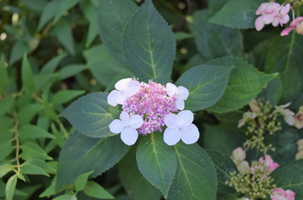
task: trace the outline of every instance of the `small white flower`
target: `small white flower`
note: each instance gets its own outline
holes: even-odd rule
[[[113,133],[121,133],[121,135],[120,136],[122,141],[127,145],[129,145],[129,146],[134,144],[138,138],[138,133],[136,129],[140,127],[143,123],[143,120],[141,116],[140,115],[136,115],[128,116],[130,115],[126,112],[122,111],[120,115],[120,118],[121,120],[116,119],[111,122],[109,126],[110,131]]]
[[[126,98],[130,97],[136,94],[139,90],[141,85],[140,84],[137,80],[132,80],[131,78],[127,78],[119,81],[115,84],[115,88],[118,90],[114,90],[110,92],[107,98],[108,103],[113,106],[115,106],[118,104],[123,105]]]
[[[165,131],[164,132],[164,142],[169,145],[169,146],[174,145],[179,142],[180,138],[185,144],[192,144],[196,142],[199,138],[199,131],[197,127],[193,124],[192,124],[194,117],[192,112],[188,110],[186,110],[178,113],[177,115],[172,113],[168,114],[164,117],[164,121],[167,127]]]
[[[295,121],[294,117],[295,113],[288,109],[284,109],[287,107],[292,103],[290,102],[284,105],[277,106],[275,107],[277,111],[278,112],[285,117],[284,118],[284,119],[287,124],[291,126],[294,126],[295,125]]]
[[[184,99],[185,101],[188,97],[189,96],[189,92],[185,87],[181,86],[177,87],[173,84],[171,83],[167,83],[166,86],[166,90],[168,95],[171,97],[175,95],[176,95],[177,100],[176,103],[177,107],[179,110],[183,110],[184,108]]]
[[[246,122],[248,119],[254,119],[256,116],[256,114],[252,112],[246,112],[245,114],[244,112],[242,119],[238,121],[238,128],[242,127]]]

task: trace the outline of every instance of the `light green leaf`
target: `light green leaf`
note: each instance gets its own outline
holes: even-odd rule
[[[39,198],[45,197],[49,197],[48,198],[52,195],[56,194],[56,191],[55,190],[57,177],[56,175],[52,180],[50,186],[46,188],[43,192],[43,194],[42,192],[39,196]]]
[[[47,22],[48,22],[55,16],[57,9],[60,5],[61,0],[52,0],[54,1],[49,1],[47,5],[45,6],[42,14],[39,21],[38,27],[38,31],[40,31]]]
[[[70,196],[72,195],[64,194],[66,195],[62,195],[53,199],[54,200],[76,200],[78,199],[74,196]]]
[[[166,198],[173,179],[175,174],[177,165],[176,161],[176,157],[171,147],[164,143],[162,134],[155,132],[157,133],[152,133],[144,137],[141,141],[137,149],[136,157],[137,161],[138,167],[143,176],[154,186],[160,190],[164,196]]]
[[[123,30],[126,28],[127,23],[136,11],[138,9],[134,2],[130,1],[112,0],[99,0],[98,13],[98,17],[99,33],[102,41],[106,46],[111,55],[116,59],[122,64],[127,63],[123,50],[122,43]]]
[[[96,37],[98,34],[98,30],[97,15],[96,8],[92,2],[90,1],[82,1],[81,7],[86,19],[90,22],[89,25],[88,33],[86,43],[86,48],[90,46],[90,45]]]
[[[223,95],[217,103],[207,109],[208,110],[213,112],[222,113],[231,111],[236,110],[242,107],[248,103],[257,96],[267,83],[278,75],[277,73],[273,74],[265,74],[259,71],[245,61],[239,58],[225,57],[227,58],[220,58],[209,62],[206,64],[212,65],[227,66],[231,66],[231,65],[235,66],[231,72],[227,87]]]
[[[90,178],[96,177],[104,172],[110,168],[114,165],[125,155],[128,150],[128,146],[124,145],[119,136],[115,136],[101,139],[91,138],[84,135],[78,132],[71,135],[63,147],[60,153],[59,160],[57,175],[58,175],[56,188],[59,189],[67,184],[75,182],[76,178],[80,175],[87,172],[94,171]]]
[[[146,0],[141,6],[139,11],[135,13],[125,28],[123,35],[123,47],[125,55],[130,67],[135,75],[141,80],[147,82],[150,78],[162,84],[170,81],[171,72],[176,50],[176,46],[172,32],[167,23],[156,10],[153,5],[151,0]]]
[[[43,170],[43,169],[38,166],[24,162],[26,163],[22,164],[21,171],[21,173],[25,174],[38,175],[44,175],[48,177],[50,176]]]
[[[175,33],[174,34],[175,39],[177,42],[180,41],[187,39],[195,37],[191,34],[184,32],[177,32]]]
[[[255,21],[258,16],[255,13],[258,8],[264,1],[262,0],[253,0],[255,1],[247,0],[229,0],[218,13],[209,20],[212,24],[213,23],[225,26],[232,28],[243,29],[254,28],[255,26]]]
[[[31,92],[34,92],[35,90],[35,86],[33,73],[29,62],[26,54],[24,52],[22,63],[22,69],[21,73],[23,85]]]
[[[13,96],[9,96],[0,100],[0,116],[7,114],[5,113],[7,112],[12,108],[15,102],[15,98]]]
[[[302,75],[303,73],[303,58],[300,56],[303,54],[303,50],[300,45],[303,41],[303,36],[299,35],[294,30],[289,36],[283,37],[272,45],[267,53],[265,67],[265,72],[270,73],[279,72],[282,85],[282,96],[280,102],[282,104],[290,102],[292,99],[294,97],[302,91],[303,87]]]
[[[54,27],[52,31],[57,37],[57,38],[62,45],[66,48],[69,53],[73,56],[75,55],[74,44],[74,42],[71,28],[69,22],[64,18],[63,18],[58,21],[58,22]],[[70,2],[68,1],[61,1],[64,2]]]
[[[20,122],[21,126],[24,125],[29,124],[32,119],[43,109],[43,105],[39,104],[28,104],[26,105],[25,105],[20,109],[18,114],[18,118]]]
[[[11,51],[9,62],[9,66],[13,65],[13,64],[21,59],[24,54],[24,53],[28,53],[32,50],[31,49],[28,44],[21,40],[18,40],[13,46],[13,47]]]
[[[70,101],[75,98],[85,93],[85,91],[81,90],[62,90],[60,91],[55,94],[54,95],[51,100],[51,104],[52,103],[56,105],[59,105]]]
[[[8,165],[4,164],[0,166],[0,179],[4,176],[10,171],[11,171],[11,169]]]
[[[275,180],[273,184],[276,184],[277,188],[281,188],[285,190],[290,190],[296,193],[295,199],[298,200],[303,200],[303,189],[302,191],[303,185],[303,161],[302,159],[300,160],[294,160],[278,167],[278,168],[271,173],[271,177]]]
[[[24,140],[38,138],[48,138],[53,139],[54,137],[54,136],[43,129],[37,126],[31,125],[24,125],[19,131],[19,136],[20,140]]]
[[[40,74],[49,74],[54,72],[56,68],[63,58],[65,58],[67,54],[65,53],[63,53],[53,58],[46,63],[42,68],[40,72]]]
[[[36,158],[46,160],[52,160],[52,158],[46,154],[44,150],[37,144],[33,142],[27,141],[21,145],[22,153],[20,155],[23,160],[27,160],[29,159]]]
[[[100,199],[113,199],[115,198],[102,187],[98,184],[92,181],[88,181],[83,190],[84,193],[89,196]]]
[[[6,90],[9,82],[9,79],[7,71],[5,65],[5,59],[4,55],[1,55],[0,62],[0,72],[1,76],[0,83],[0,96],[2,92]]]
[[[84,173],[78,176],[75,182],[75,185],[76,189],[78,192],[82,190],[85,186],[89,177],[93,172],[94,171],[89,171],[91,172]]]
[[[240,31],[217,25],[211,24],[207,21],[212,15],[213,17],[214,12],[207,10],[203,10],[195,12],[194,17],[193,32],[195,36],[195,41],[197,48],[201,55],[204,59],[209,60],[220,57],[227,56],[242,56],[242,37]]]
[[[116,134],[111,133],[109,129],[109,124],[114,120],[112,116],[108,110],[111,106],[107,102],[107,94],[99,92],[100,93],[93,93],[83,96],[75,101],[64,110],[59,116],[62,116],[68,119],[69,122],[78,130],[82,133],[90,137],[96,137],[100,138],[114,135]]]
[[[224,92],[228,82],[229,76],[233,66],[226,67],[222,67],[213,65],[202,65],[192,68],[187,71],[177,80],[176,85],[178,86],[182,86],[186,87],[189,91],[189,96],[185,103],[185,109],[193,111],[201,110],[210,106],[214,105],[220,98]]]
[[[62,16],[64,13],[65,12],[67,11],[78,3],[79,3],[80,0],[69,0],[67,1],[60,1],[60,5],[56,8],[57,12],[55,17],[53,21],[54,24],[59,23],[58,21]]]
[[[124,187],[126,191],[131,197],[132,200],[142,200],[142,197],[144,197],[144,200],[159,200],[161,196],[161,192],[154,187],[143,177],[138,168],[136,161],[136,151],[137,145],[133,146],[132,146],[128,152],[119,163],[119,173],[121,180],[122,184]]]
[[[21,0],[22,3],[24,3],[26,7],[32,10],[41,13],[39,12],[43,12],[42,11],[47,4],[47,0],[38,0],[40,1],[32,0]]]
[[[8,200],[12,200],[14,195],[15,190],[17,182],[17,177],[18,176],[14,175],[12,176],[11,176],[7,182],[5,191],[6,195],[6,199]]]
[[[68,65],[62,68],[58,71],[59,75],[58,80],[62,80],[68,78],[77,74],[86,69],[88,68],[84,65],[82,64],[70,64],[72,65]]]
[[[215,169],[210,159],[204,150],[197,144],[187,145],[182,142],[177,143],[179,144],[174,145],[174,149],[177,159],[177,169],[176,174],[168,194],[168,200],[185,200],[183,199],[200,200],[202,196],[204,200],[212,200],[216,199],[217,182],[216,173]]]
[[[38,158],[34,158],[26,160],[26,162],[25,163],[34,165],[39,167],[43,170],[48,173],[55,174],[56,172],[56,170],[51,166],[43,160],[37,159]]]

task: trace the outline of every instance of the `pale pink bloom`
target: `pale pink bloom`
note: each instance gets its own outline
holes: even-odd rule
[[[291,22],[290,27],[289,27],[285,29],[281,32],[281,36],[285,36],[289,34],[289,32],[293,30],[294,29],[301,28],[299,29],[301,29],[302,24],[303,26],[303,17],[297,17],[296,19]],[[298,29],[297,32],[298,34],[302,34],[302,32]]]
[[[138,133],[136,129],[140,127],[143,123],[143,120],[141,116],[137,115],[133,115],[129,116],[129,114],[123,111],[122,111],[120,115],[120,120],[116,119],[111,122],[109,126],[110,131],[117,134],[117,133],[121,133],[121,135],[120,136],[122,141],[127,145],[129,145],[129,146],[134,144],[138,138]]]
[[[256,116],[256,114],[252,112],[247,112],[243,114],[243,118],[242,119],[238,121],[238,128],[242,127],[246,122],[248,119],[254,119]]]
[[[171,83],[167,83],[166,86],[166,90],[168,95],[171,97],[175,96],[177,100],[176,103],[177,107],[179,110],[183,110],[185,105],[184,102],[188,97],[189,96],[189,92],[185,87],[181,86],[177,87],[173,84]]]
[[[303,151],[301,150],[300,152],[299,150],[295,156],[296,160],[303,159]]]
[[[278,3],[274,2],[271,2],[267,3],[262,3],[258,9],[257,8],[256,15],[261,15],[256,19],[255,24],[256,29],[259,31],[263,28],[265,24],[269,24],[273,22],[275,16],[275,12],[280,6]]]
[[[288,103],[284,105],[276,106],[275,107],[277,111],[278,112],[285,117],[284,118],[284,119],[287,124],[291,126],[294,126],[295,122],[294,116],[294,112],[290,111],[292,110],[286,109],[284,108],[288,107],[291,103],[291,102]]]
[[[164,142],[169,145],[169,146],[174,145],[179,142],[180,138],[185,144],[192,144],[196,142],[199,138],[199,131],[197,127],[193,124],[192,124],[194,117],[192,112],[188,110],[185,110],[180,112],[176,115],[171,113],[166,115],[164,119],[165,123],[167,127],[165,131],[164,132]]]
[[[290,19],[288,14],[287,13],[289,12],[290,8],[290,4],[288,3],[285,5],[280,6],[282,7],[278,6],[280,7],[277,6],[277,10],[276,8],[274,12],[275,13],[274,15],[274,19],[272,23],[272,25],[276,27],[279,23],[282,27],[284,23],[285,24],[288,23],[289,19]]]
[[[298,113],[296,114],[294,118],[295,122],[295,127],[299,129],[303,128],[303,107],[302,105],[299,109]]]
[[[236,148],[235,150],[233,150],[231,158],[237,166],[238,165],[244,160],[245,160],[246,156],[246,154],[241,147]]]
[[[156,83],[150,80],[148,84],[142,82],[140,90],[134,95],[126,99],[122,107],[123,110],[128,113],[138,114],[143,118],[143,122],[142,126],[138,129],[141,134],[145,135],[154,132],[158,130],[162,133],[162,127],[165,125],[164,120],[164,116],[172,112],[177,112],[176,101],[177,100],[175,96],[171,97],[167,96],[166,90],[164,86],[160,84]]]
[[[295,200],[295,193],[293,191],[289,190],[284,191],[282,188],[278,188],[274,191],[274,195],[269,196],[271,197],[271,200]]]
[[[266,155],[266,159],[265,160],[262,156],[259,160],[259,162],[264,163],[265,161],[265,166],[267,166],[269,171],[271,172],[275,170],[279,165],[278,163],[274,163],[274,162],[270,155]]]

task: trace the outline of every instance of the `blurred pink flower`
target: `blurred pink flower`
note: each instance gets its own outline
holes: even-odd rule
[[[274,14],[274,19],[272,23],[272,25],[276,27],[279,23],[282,26],[284,26],[282,25],[288,23],[290,18],[289,19],[289,15],[286,13],[288,13],[290,9],[290,5],[288,2],[288,4],[280,6],[280,8],[274,10],[275,16]]]
[[[256,19],[255,24],[256,29],[259,31],[263,28],[265,24],[269,24],[273,22],[274,18],[277,13],[277,9],[278,10],[280,6],[278,3],[274,2],[271,2],[267,3],[262,3],[258,9],[257,8],[256,15],[261,15]]]
[[[265,161],[265,166],[267,166],[269,171],[271,172],[275,170],[279,165],[278,163],[274,163],[274,162],[270,155],[266,155],[266,156],[265,160],[262,156],[259,160],[259,162],[264,163]]]
[[[271,200],[295,200],[295,193],[293,191],[289,190],[284,191],[282,188],[278,188],[274,191],[274,195],[271,195]]]
[[[303,128],[303,107],[302,105],[299,109],[298,113],[296,114],[294,118],[295,122],[295,127],[299,129]]]
[[[281,32],[281,36],[285,36],[289,34],[289,32],[293,30],[293,29],[297,29],[296,30],[298,34],[303,34],[302,30],[303,28],[303,17],[297,17],[296,19],[291,22],[290,27],[289,27],[285,29]]]

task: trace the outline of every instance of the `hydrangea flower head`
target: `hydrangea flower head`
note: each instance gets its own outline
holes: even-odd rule
[[[303,17],[297,17],[296,19],[291,22],[290,27],[289,27],[285,29],[281,32],[281,36],[285,36],[289,34],[289,32],[293,30],[293,29],[297,29],[296,30],[298,34],[303,34]]]
[[[166,90],[168,95],[171,97],[175,96],[177,99],[176,103],[177,107],[179,110],[183,110],[184,108],[184,100],[186,100],[188,98],[189,94],[189,92],[185,87],[181,86],[177,87],[173,84],[171,83],[167,83],[166,86]]]
[[[286,191],[281,188],[277,188],[274,192],[274,195],[269,196],[271,197],[271,200],[295,200],[295,194],[294,192],[290,190],[286,190]]]

